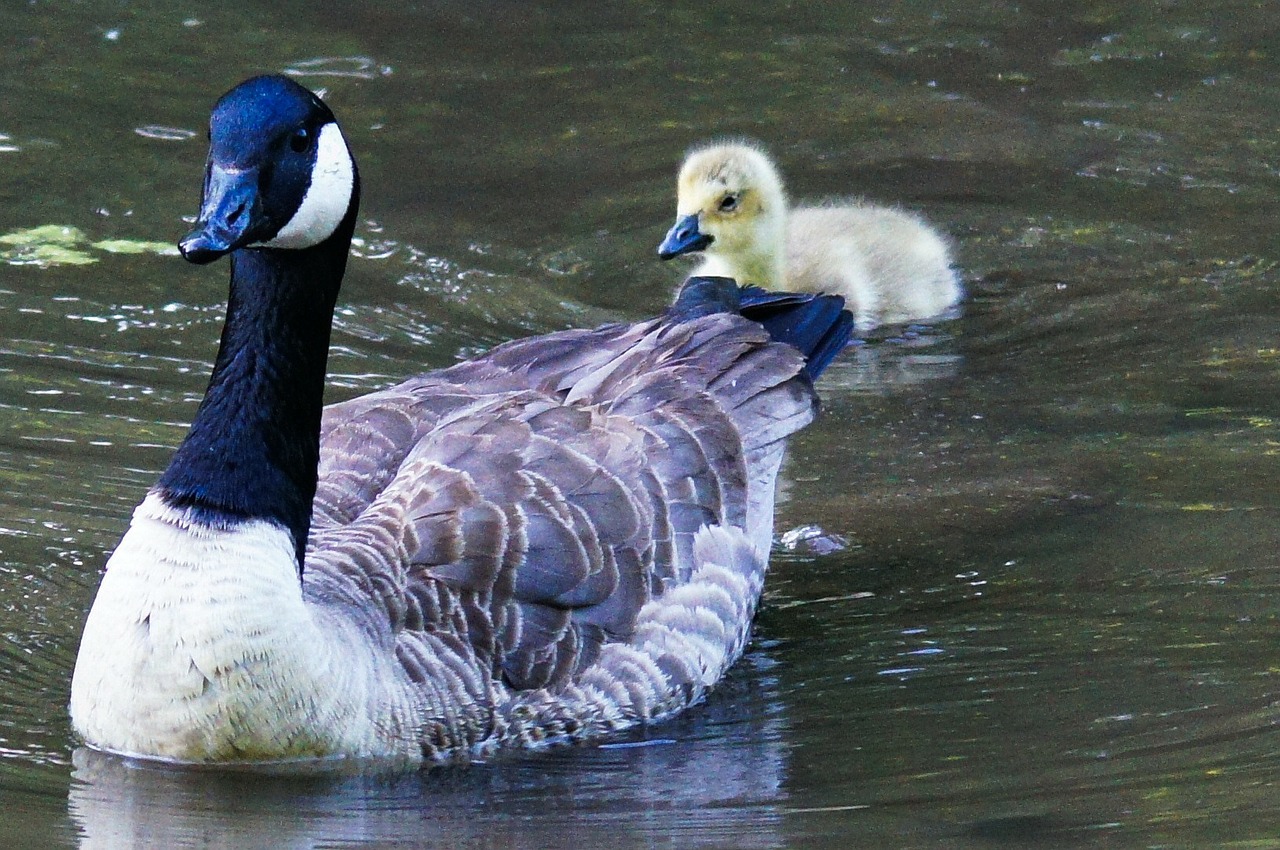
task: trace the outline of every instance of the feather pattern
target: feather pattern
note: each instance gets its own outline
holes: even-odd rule
[[[450,703],[488,707],[437,724],[441,738],[423,740],[424,756],[438,758],[462,744],[492,746],[581,737],[664,716],[698,698],[740,652],[762,582],[767,551],[745,531],[750,502],[771,497],[778,457],[761,457],[773,469],[748,469],[747,456],[810,421],[816,406],[797,349],[773,343],[760,325],[723,312],[686,322],[666,320],[557,334],[503,345],[482,358],[326,409],[321,435],[321,472],[306,563],[309,599],[358,611],[395,635],[397,656],[413,680],[451,683]]]
[[[480,758],[496,749],[582,739],[665,717],[700,699],[742,652],[764,579],[772,531],[774,486],[786,438],[814,417],[816,401],[803,352],[734,312],[673,312],[655,320],[512,342],[471,361],[324,409],[319,426],[318,479],[298,599],[288,589],[291,556],[268,524],[207,528],[196,513],[163,506],[163,493],[148,497],[112,561],[86,629],[73,690],[73,714],[82,735],[105,748],[191,762],[347,754],[415,761]],[[123,652],[135,659],[123,677],[98,657]],[[172,672],[186,663],[200,675],[174,693]],[[250,546],[267,556],[246,573]],[[200,551],[181,553],[187,534],[196,535]],[[274,606],[275,617],[262,618],[260,602]],[[846,336],[852,317],[840,314]]]

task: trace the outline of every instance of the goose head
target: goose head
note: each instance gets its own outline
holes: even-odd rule
[[[194,228],[178,245],[186,260],[203,265],[229,253],[231,277],[226,316],[211,381],[188,433],[156,487],[167,507],[187,512],[198,522],[218,528],[260,519],[290,531],[301,570],[317,477],[318,446],[325,374],[333,312],[346,264],[359,203],[359,181],[356,165],[333,113],[316,95],[284,76],[260,76],[237,85],[215,103],[210,121],[208,154],[200,211]]]
[[[741,283],[775,287],[781,284],[784,258],[787,200],[778,170],[762,150],[748,143],[729,142],[693,149],[687,156],[678,175],[676,221],[657,250],[663,260],[684,254],[702,251],[704,263],[697,273],[729,276]]]
[[[358,197],[358,178],[355,163],[332,112],[316,95],[284,76],[258,76],[238,85],[218,100],[212,112],[209,133],[210,147],[199,214],[195,228],[178,245],[183,256],[192,263],[205,264],[238,249],[251,247],[297,249],[313,248],[329,239],[349,217],[353,218]]]

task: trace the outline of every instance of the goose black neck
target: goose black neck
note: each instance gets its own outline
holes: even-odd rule
[[[219,350],[208,389],[187,435],[157,485],[166,503],[188,511],[192,519],[221,529],[259,519],[287,528],[293,538],[301,572],[316,485],[323,392],[332,318],[354,228],[355,202],[342,224],[326,241],[307,249],[240,249],[231,255],[231,290]]]

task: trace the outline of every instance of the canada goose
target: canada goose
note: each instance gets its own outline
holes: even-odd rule
[[[811,382],[848,339],[851,321],[840,298],[770,294],[715,279],[694,279],[667,314],[650,321],[560,332],[501,345],[479,357],[325,409],[321,402],[331,321],[357,214],[359,174],[333,113],[317,96],[283,76],[263,76],[241,83],[215,103],[200,217],[179,248],[188,261],[203,264],[230,253],[230,298],[213,375],[192,427],[111,556],[85,625],[70,692],[72,724],[87,745],[118,753],[183,762],[259,761],[330,757],[390,759],[397,763],[475,758],[496,749],[591,737],[669,715],[697,700],[741,653],[762,585],[771,538],[774,483],[786,437],[812,420],[816,404]]]
[[[963,292],[951,265],[947,242],[920,217],[907,211],[861,203],[790,208],[779,172],[764,150],[744,142],[719,142],[690,151],[678,175],[677,220],[658,249],[661,259],[701,251],[704,259],[694,274],[723,276],[771,290],[836,293],[844,296],[861,331],[878,325],[934,318],[958,302]]]

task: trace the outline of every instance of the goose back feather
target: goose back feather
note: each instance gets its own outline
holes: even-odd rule
[[[440,680],[441,663],[486,673],[471,679],[465,701],[492,702],[495,711],[475,728],[452,728],[444,738],[507,745],[590,735],[665,716],[700,697],[740,653],[765,574],[780,441],[813,418],[814,400],[796,350],[770,343],[762,328],[727,313],[683,323],[654,322],[553,335],[498,347],[492,355],[326,410],[315,516],[307,563],[309,598],[322,605],[347,585],[346,608],[396,636],[396,654],[415,678]],[[396,469],[379,490],[365,477],[324,472]],[[367,588],[382,585],[381,604],[371,607]]]

